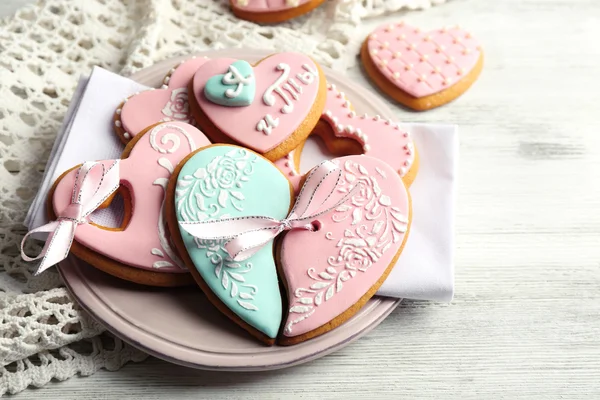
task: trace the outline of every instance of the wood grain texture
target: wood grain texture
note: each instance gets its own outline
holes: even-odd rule
[[[131,364],[117,372],[101,371],[89,378],[76,378],[19,394],[18,399],[96,399],[113,398],[144,399],[309,398],[480,399],[600,399],[600,114],[600,1],[594,0],[453,0],[442,6],[389,19],[404,19],[425,29],[458,23],[479,37],[487,56],[480,78],[466,94],[449,105],[421,114],[398,109],[398,117],[405,121],[447,122],[460,125],[461,143],[459,193],[457,215],[456,297],[451,305],[406,301],[374,331],[343,350],[319,360],[286,370],[263,373],[222,373],[191,370],[154,359],[138,364]],[[358,67],[348,75],[373,90]],[[364,35],[383,20],[368,22]]]

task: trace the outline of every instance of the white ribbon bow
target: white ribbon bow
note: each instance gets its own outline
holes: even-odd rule
[[[87,217],[94,211],[111,195],[119,188],[119,161],[115,160],[107,169],[104,164],[96,162],[86,162],[77,171],[73,188],[71,202],[58,216],[56,220],[28,232],[24,237],[21,243],[21,257],[27,261],[33,261],[43,258],[35,274],[35,276],[66,258],[69,252],[78,225],[88,223]],[[24,251],[24,245],[30,235],[38,232],[49,233],[44,246],[40,254],[33,258],[26,255]]]
[[[316,230],[312,223],[315,218],[332,210],[347,201],[359,187],[359,184],[350,189],[343,197],[331,205],[324,206],[338,187],[341,177],[341,171],[337,165],[330,161],[324,161],[310,172],[289,215],[284,220],[279,220],[266,216],[232,217],[206,221],[179,222],[180,226],[187,232],[198,239],[226,241],[224,248],[234,261],[242,261],[251,257],[267,243],[285,231],[295,229]],[[334,185],[324,185],[327,180],[335,180]]]

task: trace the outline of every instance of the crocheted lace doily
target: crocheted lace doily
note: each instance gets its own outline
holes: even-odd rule
[[[116,370],[129,361],[142,361],[146,355],[107,333],[72,301],[53,269],[37,277],[32,274],[35,265],[21,262],[18,247],[25,230],[21,224],[40,183],[45,163],[79,77],[95,65],[127,75],[167,57],[214,48],[242,47],[300,51],[308,54],[324,65],[343,72],[353,61],[363,38],[355,36],[361,19],[396,11],[402,8],[425,8],[444,0],[333,0],[306,16],[275,26],[261,26],[234,18],[225,0],[45,0],[21,10],[13,17],[0,22],[0,221],[0,387],[0,394],[18,392],[30,385],[41,386],[53,379],[64,380],[76,374],[89,375],[101,368]],[[41,244],[29,244],[27,251],[33,255],[41,249]]]

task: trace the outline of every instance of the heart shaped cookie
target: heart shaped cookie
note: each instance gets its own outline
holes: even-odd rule
[[[320,335],[336,327],[354,315],[375,293],[396,263],[407,239],[411,220],[411,209],[410,196],[396,170],[383,161],[367,156],[349,156],[332,160],[342,169],[341,178],[334,189],[337,195],[350,195],[345,201],[330,211],[319,216],[312,224],[318,228],[314,231],[304,230],[293,230],[284,235],[278,257],[288,298],[282,336],[277,342],[286,345],[294,344]],[[337,183],[329,181],[324,184],[331,185]]]
[[[263,23],[272,23],[285,21],[307,13],[322,4],[326,0],[230,0],[230,4],[234,14],[239,18],[251,21]]]
[[[366,71],[380,89],[407,107],[417,110],[426,110],[440,106],[456,98],[468,89],[478,76],[483,66],[483,53],[479,44],[471,34],[457,27],[434,30],[426,32],[401,22],[396,24],[385,24],[376,29],[364,42],[361,53],[361,58]]]
[[[262,60],[249,71],[239,72],[240,60],[226,58],[210,60],[201,66],[194,75],[192,87],[194,98],[192,102],[192,112],[202,130],[215,142],[228,143],[236,143],[262,154],[270,160],[277,160],[298,146],[310,133],[318,121],[325,105],[326,82],[320,67],[305,55],[294,53],[283,53],[270,56]],[[253,87],[255,95],[250,97]]]
[[[148,90],[135,94],[124,101],[117,109],[113,118],[116,132],[125,144],[133,137],[150,125],[170,120],[196,124],[189,108],[188,95],[188,87],[196,70],[209,59],[202,57],[196,57],[181,62],[178,66],[172,68],[164,79],[164,83],[161,88]]]
[[[248,106],[253,102],[256,88],[252,66],[246,61],[240,60],[231,64],[227,73],[213,76],[205,83],[204,93],[207,99],[214,103],[229,107]]]
[[[137,283],[158,286],[176,286],[190,283],[191,279],[177,253],[172,247],[163,214],[166,188],[168,180],[176,165],[191,152],[210,143],[203,133],[189,124],[174,121],[154,125],[139,133],[126,147],[121,160],[100,161],[106,171],[118,164],[119,171],[120,191],[124,200],[125,217],[121,226],[117,228],[103,227],[89,221],[80,224],[76,227],[71,251],[77,256],[95,267],[115,276]],[[79,172],[75,167],[61,176],[56,182],[48,198],[49,213],[52,219],[62,215],[72,206],[73,190]],[[115,196],[111,196],[102,206],[108,206]]]
[[[396,122],[376,116],[369,116],[365,114],[359,116],[353,111],[350,100],[332,84],[328,84],[327,97],[325,110],[312,134],[319,135],[325,142],[329,150],[339,156],[355,154],[362,154],[376,158],[389,164],[403,180],[407,188],[411,185],[416,176],[418,169],[418,154],[412,139],[408,132],[402,130]],[[299,171],[301,155],[305,143],[275,163],[288,178],[296,190],[298,190],[301,178]]]
[[[282,318],[282,305],[274,255],[274,240],[270,241],[252,256],[238,262],[226,252],[223,240],[206,240],[193,236],[181,227],[182,223],[193,224],[229,218],[236,218],[243,223],[244,217],[256,215],[278,219],[286,218],[294,196],[290,184],[280,171],[270,162],[252,151],[233,145],[213,145],[193,153],[180,163],[169,183],[167,208],[170,231],[186,265],[211,302],[235,322],[265,343],[273,344],[279,330]]]

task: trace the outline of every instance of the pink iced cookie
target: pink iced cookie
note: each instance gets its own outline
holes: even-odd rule
[[[195,124],[189,108],[188,97],[188,87],[197,69],[209,59],[203,57],[196,57],[183,61],[177,66],[171,69],[163,81],[163,85],[158,89],[152,89],[138,93],[128,98],[119,106],[114,116],[115,129],[122,141],[126,143],[137,134],[149,126],[164,121],[178,121]]]
[[[157,125],[142,133],[129,143],[124,152],[123,159],[118,161],[121,190],[125,204],[125,214],[122,226],[118,228],[106,228],[90,222],[78,225],[75,232],[75,240],[71,249],[74,254],[96,267],[108,273],[133,282],[156,286],[175,286],[192,282],[184,265],[180,260],[171,243],[164,218],[165,193],[168,181],[176,165],[191,152],[210,143],[203,133],[196,128],[183,122],[173,121]],[[52,207],[55,215],[63,215],[72,200],[72,193],[78,169],[73,169],[59,178],[51,195]],[[100,161],[107,168],[115,164],[114,160]]]
[[[201,129],[216,143],[235,143],[251,149],[274,161],[287,154],[303,142],[317,124],[324,108],[326,97],[326,80],[320,67],[308,56],[297,53],[279,53],[270,56],[253,65],[243,60],[224,58],[211,60],[202,65],[196,72],[193,79],[193,99],[191,103],[192,113]]]
[[[322,334],[336,327],[350,318],[371,298],[390,272],[401,252],[408,236],[411,218],[411,208],[410,197],[404,183],[395,170],[383,161],[368,156],[349,156],[333,160],[340,165],[342,173],[338,188],[334,186],[336,195],[352,194],[347,200],[333,210],[318,217],[312,224],[318,227],[317,231],[293,230],[287,233],[282,241],[279,259],[280,268],[284,276],[288,295],[287,315],[279,342],[286,345],[298,343]],[[323,184],[334,185],[335,181],[329,180]]]
[[[361,56],[366,72],[382,90],[404,105],[417,110],[431,109],[451,101],[466,91],[478,76],[483,64],[483,53],[477,40],[469,33],[457,27],[439,29],[426,32],[401,22],[396,24],[385,24],[376,29],[365,41],[362,49]]]
[[[402,130],[397,123],[377,116],[357,115],[351,108],[351,104],[346,98],[344,93],[339,91],[334,84],[328,84],[327,97],[325,110],[318,125],[313,133],[321,136],[329,148],[338,153],[346,150],[335,140],[340,138],[353,139],[359,144],[364,155],[373,157],[388,163],[402,178],[408,188],[416,176],[418,168],[418,158],[413,141],[408,132]],[[288,178],[296,190],[298,190],[301,177],[297,170],[300,158],[296,152],[301,151],[302,146],[274,163]]]
[[[265,22],[269,23],[276,22],[281,22],[304,14],[312,10],[322,4],[326,0],[230,0],[230,4],[233,12],[239,18],[257,22]]]

